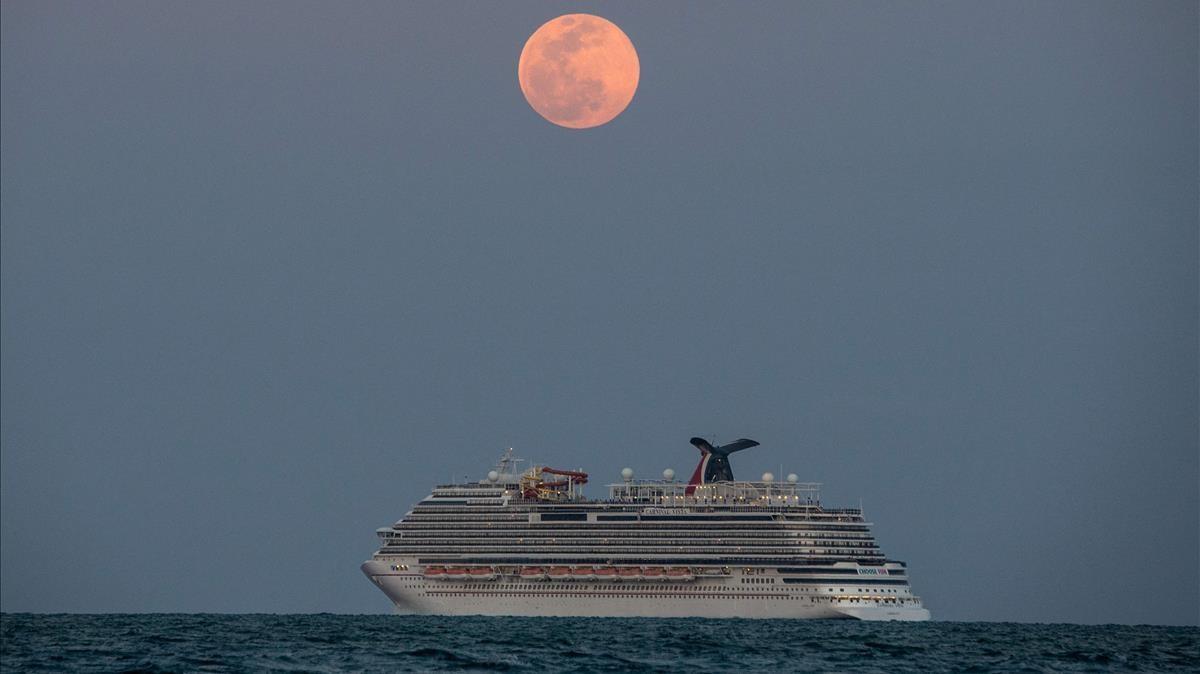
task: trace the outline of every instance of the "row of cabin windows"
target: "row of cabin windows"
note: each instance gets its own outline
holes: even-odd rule
[[[710,530],[694,528],[680,531],[590,530],[554,530],[534,529],[501,531],[493,529],[457,531],[436,528],[427,530],[390,531],[380,535],[387,537],[403,537],[409,539],[451,540],[456,539],[556,538],[567,539],[684,539],[689,540],[697,538],[718,539],[757,539],[797,541],[801,542],[815,540],[874,541],[870,533],[789,531],[773,529],[753,530]]]
[[[718,526],[722,523],[756,525],[766,527],[802,526],[818,528],[860,530],[869,529],[867,522],[832,519],[815,520],[811,519],[779,519],[769,516],[657,516],[641,515],[639,520],[648,526],[665,527],[684,525]],[[417,509],[403,519],[404,523],[417,522],[469,522],[473,521],[492,522],[529,522],[528,514],[504,513],[452,512],[450,508],[438,508],[431,510]],[[609,516],[596,522],[589,522],[583,514],[560,513],[540,515],[540,523],[571,527],[593,526],[626,527],[631,524],[604,524],[611,521],[632,522],[628,519],[614,520],[615,516]]]
[[[862,597],[850,596],[820,597],[779,594],[777,595],[755,595],[757,599],[800,601],[807,599],[809,603],[859,603],[882,602],[901,604],[917,603],[915,599],[884,597]],[[518,592],[508,593],[485,593],[452,591],[430,593],[436,596],[478,597],[483,596],[510,598],[585,598],[590,595],[584,593],[549,593],[527,594]],[[741,596],[735,593],[693,594],[689,595],[675,594],[640,594],[607,592],[600,596],[614,596],[634,598],[678,599],[693,598],[737,598]]]
[[[612,591],[619,587],[627,587],[631,589],[647,589],[657,591],[668,589],[683,591],[716,592],[728,592],[726,587],[701,587],[664,584],[649,585],[645,584],[628,584],[619,586],[611,584],[597,585],[575,583],[571,585],[539,584],[514,585],[500,584],[457,584],[449,586],[439,584],[437,587],[456,589],[536,590],[555,590],[587,588],[605,591]],[[869,592],[893,594],[910,594],[910,589],[860,587],[855,590],[861,593]],[[739,581],[743,584],[775,584],[776,578],[744,578]],[[820,592],[822,588],[806,586],[793,590]],[[846,588],[825,588],[827,592],[845,592]]]
[[[676,566],[687,565],[710,566],[735,566],[750,565],[754,567],[772,567],[789,564],[795,566],[806,562],[795,558],[785,559],[730,557],[721,559],[673,557],[668,559],[656,558],[620,557],[557,557],[553,558],[539,557],[506,557],[502,559],[459,557],[421,557],[416,560],[419,565],[469,565],[473,564],[496,565],[509,565],[532,564],[542,566],[575,565],[589,564],[596,565],[607,565],[620,564],[646,566]],[[816,573],[833,567],[829,566],[841,560],[810,561],[810,567]],[[860,564],[879,560],[857,560]]]

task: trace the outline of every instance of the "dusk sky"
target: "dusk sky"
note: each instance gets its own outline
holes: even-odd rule
[[[533,461],[591,472],[593,497],[627,465],[646,478],[695,467],[691,435],[762,442],[731,459],[738,478],[790,471],[823,484],[825,505],[863,506],[888,557],[904,560],[934,620],[1197,624],[1200,620],[1200,287],[1197,3],[1192,1],[623,3],[9,2],[1,4],[0,608],[7,612],[389,612],[390,604],[358,569],[378,546],[374,531],[397,520],[437,482],[482,478],[506,447]],[[640,82],[629,108],[605,125],[578,131],[551,125],[527,104],[516,79],[521,46],[544,21],[574,11],[602,15],[626,32],[640,57]]]

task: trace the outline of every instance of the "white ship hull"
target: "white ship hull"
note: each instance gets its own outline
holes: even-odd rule
[[[608,617],[794,619],[852,619],[878,621],[929,621],[930,612],[919,605],[906,605],[884,600],[845,600],[790,588],[769,588],[741,585],[738,577],[706,578],[687,583],[634,581],[602,581],[526,582],[516,578],[476,583],[426,579],[419,573],[398,573],[381,561],[367,561],[361,569],[393,602],[396,613],[457,616]]]

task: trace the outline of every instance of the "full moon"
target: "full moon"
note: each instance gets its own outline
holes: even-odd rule
[[[567,14],[546,22],[529,37],[521,53],[518,65],[518,78],[524,96],[533,109],[550,122],[573,129],[591,128],[609,122],[626,108],[634,96],[640,77],[640,63],[632,42],[620,28],[604,18],[587,14]]]

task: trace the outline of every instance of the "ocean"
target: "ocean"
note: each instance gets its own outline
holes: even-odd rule
[[[360,672],[476,671],[481,672],[769,672],[792,671],[843,672],[986,672],[1200,671],[1200,627],[931,622],[925,623],[868,623],[845,621],[431,617],[376,615],[236,615],[164,614],[78,615],[3,614],[0,618],[0,668],[5,672],[46,671],[97,672]]]

